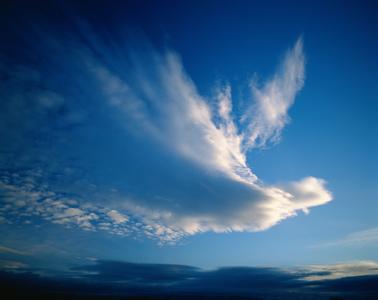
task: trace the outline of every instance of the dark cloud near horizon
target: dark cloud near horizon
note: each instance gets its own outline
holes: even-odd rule
[[[73,299],[91,298],[95,297],[116,299],[124,297],[143,297],[143,299],[174,299],[178,298],[191,299],[210,299],[231,297],[235,299],[342,299],[373,299],[378,295],[378,275],[372,275],[348,277],[334,279],[310,281],[304,277],[329,275],[329,272],[295,271],[275,268],[253,267],[229,267],[207,270],[185,265],[133,263],[114,261],[100,260],[95,263],[73,267],[70,272],[46,276],[39,275],[44,270],[36,270],[20,269],[16,271],[4,271],[0,273],[0,279],[2,283],[1,292],[9,294],[9,299],[21,295],[37,295],[41,299],[53,296],[58,299],[68,298]]]

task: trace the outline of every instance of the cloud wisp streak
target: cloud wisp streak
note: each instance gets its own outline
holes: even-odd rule
[[[185,71],[178,55],[172,50],[159,51],[150,46],[142,46],[136,52],[115,39],[112,48],[100,39],[95,39],[88,28],[83,33],[87,41],[74,37],[52,37],[42,32],[41,45],[33,45],[35,63],[25,62],[15,63],[10,59],[0,66],[7,75],[1,78],[0,90],[6,100],[1,103],[4,113],[1,125],[3,159],[1,161],[1,200],[4,204],[1,210],[0,223],[29,222],[28,217],[37,215],[47,221],[68,226],[74,225],[85,230],[103,230],[122,235],[139,230],[147,235],[165,242],[201,232],[258,231],[267,229],[285,219],[331,201],[332,197],[323,178],[308,177],[278,186],[266,184],[255,174],[247,159],[249,150],[279,141],[282,130],[289,120],[288,111],[304,84],[305,60],[301,37],[287,53],[280,66],[270,79],[260,86],[251,81],[250,105],[239,118],[233,110],[232,86],[227,85],[219,87],[212,100],[200,95],[194,82]]]
[[[269,142],[277,143],[280,139],[282,130],[289,121],[288,110],[294,103],[297,93],[301,90],[304,85],[305,73],[305,57],[303,51],[303,40],[299,38],[292,49],[288,51],[280,67],[276,72],[271,80],[269,80],[260,88],[255,81],[252,81],[251,86],[253,94],[254,103],[250,111],[243,116],[243,120],[248,123],[247,128],[247,134],[245,140],[246,148],[264,147]]]
[[[323,247],[346,246],[359,247],[368,245],[377,246],[378,246],[378,228],[376,227],[375,227],[367,229],[353,232],[347,235],[342,238],[332,241],[322,243],[316,246],[317,247]]]

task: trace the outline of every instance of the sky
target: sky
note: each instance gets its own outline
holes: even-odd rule
[[[47,287],[64,278],[67,286],[77,286],[71,280],[108,284],[125,280],[139,292],[158,285],[164,292],[167,285],[178,282],[175,292],[194,291],[189,278],[194,278],[197,290],[204,286],[218,289],[222,282],[245,274],[246,281],[234,289],[277,284],[277,290],[307,289],[310,281],[320,282],[321,289],[340,288],[351,278],[377,280],[378,268],[378,138],[378,9],[374,1],[202,1],[2,1],[0,9],[0,266],[2,280],[50,280]],[[257,284],[250,278],[261,278]]]

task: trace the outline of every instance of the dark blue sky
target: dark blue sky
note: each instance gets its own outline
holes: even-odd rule
[[[378,70],[377,7],[374,1],[203,1],[6,1],[1,4],[0,35],[0,267],[7,271],[18,269],[39,270],[54,274],[99,261],[193,265],[204,269],[231,266],[290,267],[312,265],[338,273],[331,279],[342,277],[335,269],[347,270],[341,275],[356,275],[350,266],[356,263],[357,275],[376,274],[378,255],[377,192]]]

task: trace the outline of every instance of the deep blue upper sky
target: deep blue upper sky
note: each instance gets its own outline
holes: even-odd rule
[[[377,197],[378,141],[378,10],[374,1],[204,1],[66,1],[30,2],[10,1],[1,4],[0,27],[0,250],[2,269],[10,261],[17,261],[32,268],[46,268],[56,261],[55,269],[63,270],[96,259],[148,263],[186,264],[207,268],[229,265],[252,266],[290,266],[378,260],[378,206]]]

